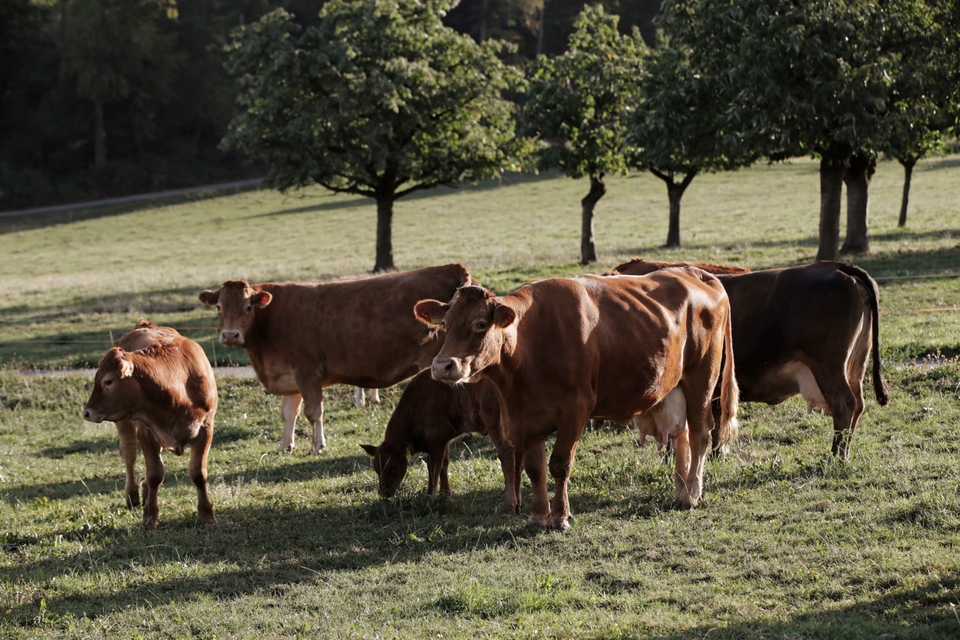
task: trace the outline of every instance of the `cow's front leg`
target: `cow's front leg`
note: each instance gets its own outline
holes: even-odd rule
[[[558,428],[556,442],[549,461],[549,468],[555,482],[555,491],[549,517],[547,521],[547,526],[562,531],[568,530],[570,513],[568,494],[568,485],[577,446],[587,416],[578,417],[568,424]]]
[[[121,457],[124,462],[126,473],[124,491],[125,501],[128,508],[132,509],[140,505],[139,487],[136,478],[135,467],[138,446],[137,425],[135,421],[124,420],[115,422],[119,437],[119,448]]]
[[[364,388],[357,386],[359,387],[355,387],[355,406],[360,407],[364,407],[366,403],[365,398]]]
[[[317,454],[322,450],[326,448],[326,443],[323,422],[323,390],[318,388],[316,391],[303,394],[304,400],[304,413],[313,426],[313,432],[311,454]]]
[[[546,480],[547,465],[546,460],[545,442],[540,442],[535,444],[522,453],[523,464],[532,485],[532,493],[531,514],[527,521],[527,525],[542,527],[548,526],[551,510]],[[518,455],[518,464],[522,457]],[[519,489],[519,478],[517,484]]]
[[[284,424],[284,429],[278,450],[282,453],[292,450],[295,446],[295,425],[301,409],[302,403],[302,396],[297,394],[282,397],[281,413]]]
[[[190,476],[196,488],[198,497],[198,517],[203,524],[215,524],[216,520],[213,506],[207,494],[207,461],[209,450],[213,437],[213,417],[211,413],[208,417],[206,426],[191,443],[191,455],[189,467]]]
[[[146,470],[146,476],[143,486],[143,509],[142,526],[147,529],[156,529],[158,522],[158,490],[164,479],[165,469],[160,454],[160,445],[145,426],[138,429],[138,434],[140,446],[143,452]]]

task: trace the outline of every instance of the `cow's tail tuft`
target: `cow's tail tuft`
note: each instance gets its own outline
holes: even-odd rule
[[[879,347],[879,291],[876,282],[866,271],[859,267],[840,263],[839,270],[847,275],[856,279],[864,288],[868,295],[871,316],[872,334],[871,356],[872,360],[872,378],[876,399],[879,405],[884,406],[890,403],[889,387],[882,373],[882,364]]]
[[[721,402],[721,415],[716,446],[719,453],[727,453],[731,444],[738,438],[739,426],[737,418],[739,398],[739,390],[735,375],[731,312],[727,301],[726,308],[726,317],[724,323],[724,364],[722,374],[720,404]]]

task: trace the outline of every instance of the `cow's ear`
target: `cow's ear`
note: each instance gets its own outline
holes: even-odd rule
[[[272,294],[266,291],[260,291],[255,293],[252,297],[252,303],[256,306],[260,308],[264,308],[270,304],[272,300]]]
[[[443,323],[444,317],[449,308],[449,304],[444,304],[436,300],[421,300],[415,305],[414,310],[415,316],[422,322],[428,325],[439,325]]]
[[[132,377],[134,372],[134,365],[130,360],[123,356],[122,351],[117,360],[119,369],[119,378],[125,378]]]
[[[213,305],[215,305],[218,301],[220,291],[219,289],[215,291],[207,290],[202,291],[198,296],[199,300],[204,303],[205,307],[208,308]]]
[[[365,444],[360,444],[361,448],[367,453],[371,456],[376,456],[377,451],[377,447],[373,445]]]
[[[505,305],[498,305],[495,309],[493,319],[494,324],[502,328],[506,328],[513,324],[516,319],[516,312],[511,308]]]

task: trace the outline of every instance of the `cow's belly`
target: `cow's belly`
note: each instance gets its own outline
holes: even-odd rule
[[[278,363],[261,368],[255,368],[258,378],[269,393],[277,395],[291,395],[301,393],[296,383],[295,377],[292,369]]]
[[[763,402],[770,404],[778,404],[791,397],[801,395],[806,402],[808,414],[816,409],[822,410],[827,413],[832,413],[817,383],[813,373],[807,365],[799,361],[792,360],[787,362],[778,369],[767,374],[758,383],[754,384],[749,393],[745,393],[741,400]]]

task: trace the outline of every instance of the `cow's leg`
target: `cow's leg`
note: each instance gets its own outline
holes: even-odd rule
[[[706,456],[711,444],[711,433],[713,426],[713,417],[710,404],[710,394],[715,384],[705,384],[706,393],[699,394],[686,390],[687,400],[687,429],[689,440],[689,458],[686,462],[688,469],[683,487],[677,486],[676,499],[679,508],[688,509],[696,506],[702,494]],[[681,463],[678,446],[678,457],[675,473],[679,472]]]
[[[318,384],[316,390],[308,393],[303,393],[304,403],[304,413],[313,426],[313,432],[311,454],[317,454],[322,450],[326,448],[326,443],[323,422],[323,391]]]
[[[302,396],[297,394],[287,396],[283,396],[282,400],[281,413],[284,424],[284,431],[280,442],[279,449],[281,453],[291,451],[295,446],[295,425],[301,409],[302,403]]]
[[[689,426],[680,433],[676,440],[674,453],[675,457],[674,479],[675,485],[675,502],[678,507],[681,503],[681,496],[687,495],[688,491],[687,479],[689,475],[691,458],[689,431]],[[669,444],[665,448],[669,449]]]
[[[437,497],[438,485],[448,497],[450,493],[449,482],[447,476],[447,464],[449,452],[449,444],[446,443],[442,446],[432,447],[428,453],[428,495],[432,498]]]
[[[147,529],[156,529],[158,521],[158,490],[164,479],[165,469],[160,455],[161,451],[157,441],[147,427],[137,429],[140,446],[143,452],[146,470],[146,475],[143,487],[143,509],[142,526]]]
[[[858,385],[858,394],[851,389],[844,371],[826,374],[818,370],[813,370],[814,378],[832,417],[835,432],[832,447],[832,454],[846,461],[849,455],[849,446],[854,427],[863,409],[862,386]]]
[[[533,494],[530,517],[527,521],[527,526],[549,527],[549,521],[551,514],[551,509],[546,479],[547,466],[545,442],[540,442],[527,449],[523,456],[523,465],[531,482]],[[519,489],[520,483],[518,477],[517,485]]]
[[[449,498],[452,494],[448,476],[449,454],[449,443],[447,443],[443,450],[442,463],[440,469],[440,491],[444,493]]]
[[[369,398],[369,402],[376,404],[380,402],[379,393],[379,389],[373,388],[368,390]]]
[[[713,423],[714,427],[711,431],[711,448],[713,456],[721,456],[729,453],[729,447],[725,448],[720,446],[719,437],[720,433],[719,428],[721,416],[721,405],[719,399],[711,402],[711,411],[713,418]]]
[[[365,398],[364,389],[361,387],[355,387],[355,406],[360,407],[364,407],[366,403]]]
[[[212,416],[208,416],[207,427],[201,430],[197,437],[191,443],[191,454],[189,469],[190,476],[197,490],[198,500],[198,517],[203,524],[215,524],[216,520],[213,506],[207,495],[207,462],[209,449],[213,438],[213,423]]]
[[[116,421],[116,426],[119,437],[119,450],[125,466],[126,472],[124,491],[126,506],[131,509],[140,505],[139,487],[136,480],[135,467],[138,446],[137,423],[129,420]]]
[[[555,482],[555,491],[553,501],[550,508],[550,514],[547,522],[547,526],[563,531],[569,529],[568,520],[570,516],[568,493],[569,478],[571,473],[575,454],[586,416],[578,416],[565,426],[558,427],[556,441],[549,462],[549,468]]]

